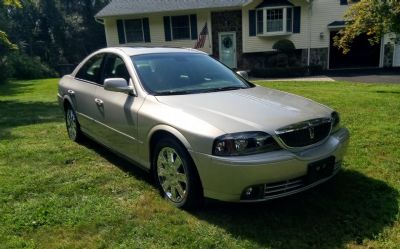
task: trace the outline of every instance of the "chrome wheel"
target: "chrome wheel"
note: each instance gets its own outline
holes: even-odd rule
[[[66,121],[67,131],[70,139],[72,140],[76,140],[77,136],[77,122],[75,114],[72,109],[68,108],[66,114]]]
[[[177,203],[184,201],[187,195],[188,185],[188,176],[184,165],[179,155],[175,149],[169,147],[165,147],[160,150],[157,159],[157,174],[159,182],[164,192],[169,199],[174,202]]]

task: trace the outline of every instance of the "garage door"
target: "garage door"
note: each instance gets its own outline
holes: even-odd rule
[[[394,54],[393,63],[393,67],[400,67],[400,45],[395,45]]]
[[[380,44],[376,44],[371,46],[368,40],[366,35],[361,35],[355,39],[352,44],[350,52],[344,55],[337,47],[333,46],[333,38],[337,33],[337,31],[331,31],[330,34],[330,48],[329,67],[333,69],[336,68],[351,68],[374,67],[379,67],[380,48]]]

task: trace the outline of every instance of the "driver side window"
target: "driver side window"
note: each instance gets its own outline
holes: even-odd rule
[[[112,54],[108,54],[107,57],[104,69],[103,80],[109,78],[124,78],[127,82],[129,85],[130,75],[124,62],[121,58],[116,55]]]

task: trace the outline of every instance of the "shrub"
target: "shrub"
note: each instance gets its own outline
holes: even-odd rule
[[[52,69],[51,69],[46,65],[42,63],[39,57],[31,57],[25,54],[19,53],[12,53],[9,57],[9,61],[12,68],[14,72],[12,77],[19,79],[37,79],[42,78],[57,77],[57,73]]]
[[[5,60],[4,62],[0,62],[0,84],[6,82],[8,78],[12,76],[13,72],[13,70],[11,66]]]
[[[292,41],[286,39],[282,39],[274,43],[272,48],[278,51],[279,52],[286,53],[290,53],[294,51],[296,49],[295,46]]]

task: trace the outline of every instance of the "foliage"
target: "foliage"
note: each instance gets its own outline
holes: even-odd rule
[[[287,39],[282,39],[274,43],[272,48],[275,50],[279,51],[277,52],[288,53],[293,52],[295,50],[295,46],[292,41],[291,41]]]
[[[9,66],[7,61],[12,50],[18,47],[18,50],[32,58],[39,57],[42,64],[50,65],[54,70],[60,65],[75,65],[90,53],[100,48],[105,46],[105,40],[104,27],[95,21],[94,15],[110,1],[107,0],[0,0],[0,67],[4,68]],[[38,59],[33,59],[36,63]]]
[[[12,74],[14,78],[19,79],[36,79],[43,78],[56,77],[57,73],[46,65],[42,63],[39,57],[31,57],[25,54],[15,52],[10,55],[9,60],[9,65],[13,68],[14,72]]]
[[[192,213],[188,213],[172,207],[160,197],[149,176],[105,149],[90,141],[83,144],[77,144],[68,140],[62,114],[56,102],[57,79],[13,82],[0,86],[0,225],[0,248],[216,248],[278,248],[314,249],[337,248],[397,248],[400,243],[400,218],[399,214],[400,166],[400,122],[398,118],[400,85],[372,84],[359,84],[340,82],[257,82],[257,84],[302,95],[333,107],[341,113],[343,124],[349,128],[352,134],[343,171],[326,183],[304,193],[290,197],[258,204],[210,203],[202,210]]]
[[[350,6],[346,13],[344,18],[347,23],[346,27],[338,33],[338,35],[334,37],[334,45],[342,49],[344,54],[348,53],[351,48],[352,41],[358,36],[362,34],[367,34],[369,37],[370,44],[375,44],[379,43],[384,34],[392,32],[396,33],[400,33],[400,0],[360,0],[360,1]]]

